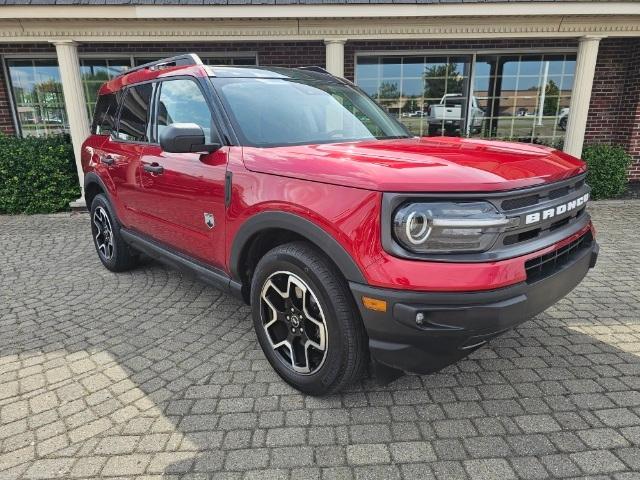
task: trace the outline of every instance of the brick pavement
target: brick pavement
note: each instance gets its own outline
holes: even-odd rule
[[[246,305],[182,274],[151,263],[129,273],[115,275],[101,267],[90,241],[87,214],[0,218],[0,479],[26,478],[171,477],[181,478],[408,479],[593,477],[624,479],[638,478],[640,467],[640,314],[637,302],[640,289],[640,202],[595,203],[592,208],[602,248],[600,262],[578,289],[554,307],[442,372],[431,376],[406,376],[383,388],[369,379],[341,394],[322,399],[303,396],[284,384],[273,372],[256,344]]]

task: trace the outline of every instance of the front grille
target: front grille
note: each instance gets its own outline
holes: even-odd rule
[[[564,187],[562,188],[561,188],[550,191],[548,197],[551,199],[559,198],[567,195],[573,190],[569,187]]]
[[[528,196],[522,197],[505,200],[502,202],[501,206],[504,211],[507,211],[516,209],[523,208],[534,205],[538,203],[540,199],[540,195],[530,195]]]
[[[552,275],[574,259],[584,250],[592,246],[593,238],[592,233],[589,231],[581,237],[558,249],[544,255],[530,259],[525,264],[525,268],[527,276],[527,283],[532,283]]]
[[[588,215],[584,206],[567,210],[561,213],[529,224],[525,222],[527,214],[541,212],[546,209],[551,209],[589,193],[589,189],[584,183],[584,175],[577,177],[543,187],[538,187],[533,191],[514,192],[499,199],[493,200],[489,198],[497,208],[510,218],[520,217],[519,225],[515,228],[507,230],[494,245],[494,249],[511,248],[540,240],[563,228],[569,229],[574,225],[581,224]]]
[[[503,200],[500,205],[501,209],[506,212],[523,208],[534,206],[543,202],[571,195],[580,191],[584,184],[584,178],[575,178],[567,182],[563,185],[559,187],[552,187],[539,193],[520,195]]]

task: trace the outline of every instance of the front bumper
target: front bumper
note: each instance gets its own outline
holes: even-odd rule
[[[441,369],[466,356],[492,338],[510,329],[540,313],[570,292],[596,263],[598,252],[598,244],[593,240],[589,245],[574,254],[570,260],[546,276],[495,290],[470,292],[422,292],[395,290],[372,287],[356,283],[349,284],[358,305],[368,334],[370,353],[374,360],[389,367],[413,373],[430,373]],[[363,296],[387,301],[386,312],[373,311],[364,307],[362,300]],[[422,313],[424,318],[419,326],[416,321],[417,313]]]

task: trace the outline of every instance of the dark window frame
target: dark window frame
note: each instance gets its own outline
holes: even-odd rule
[[[120,105],[122,95],[121,91],[116,91],[104,94],[99,94],[93,116],[91,127],[91,135],[110,136],[117,131],[119,117]],[[98,133],[97,130],[98,126],[104,125],[104,120],[109,112],[108,108],[102,115],[99,122],[98,119],[98,107],[100,104],[100,100],[111,95],[115,101],[110,104],[115,104],[115,109],[111,115],[112,119],[112,128],[108,131]]]
[[[116,129],[110,136],[113,141],[123,143],[145,145],[158,145],[158,143],[151,141],[150,129],[152,122],[152,116],[158,81],[155,79],[127,85],[119,91],[121,95],[119,101],[119,106],[117,114],[117,122]],[[120,138],[117,136],[120,130],[120,125],[121,115],[125,100],[130,89],[147,84],[151,84],[152,90],[149,102],[149,106],[147,110],[146,131],[147,140],[142,141],[138,140],[128,140]]]

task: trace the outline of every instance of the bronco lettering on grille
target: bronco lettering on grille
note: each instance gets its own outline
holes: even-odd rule
[[[587,203],[589,199],[589,193],[584,194],[584,195],[566,203],[555,206],[555,207],[543,210],[526,215],[525,220],[525,224],[528,225],[549,219],[563,214],[580,207]]]

